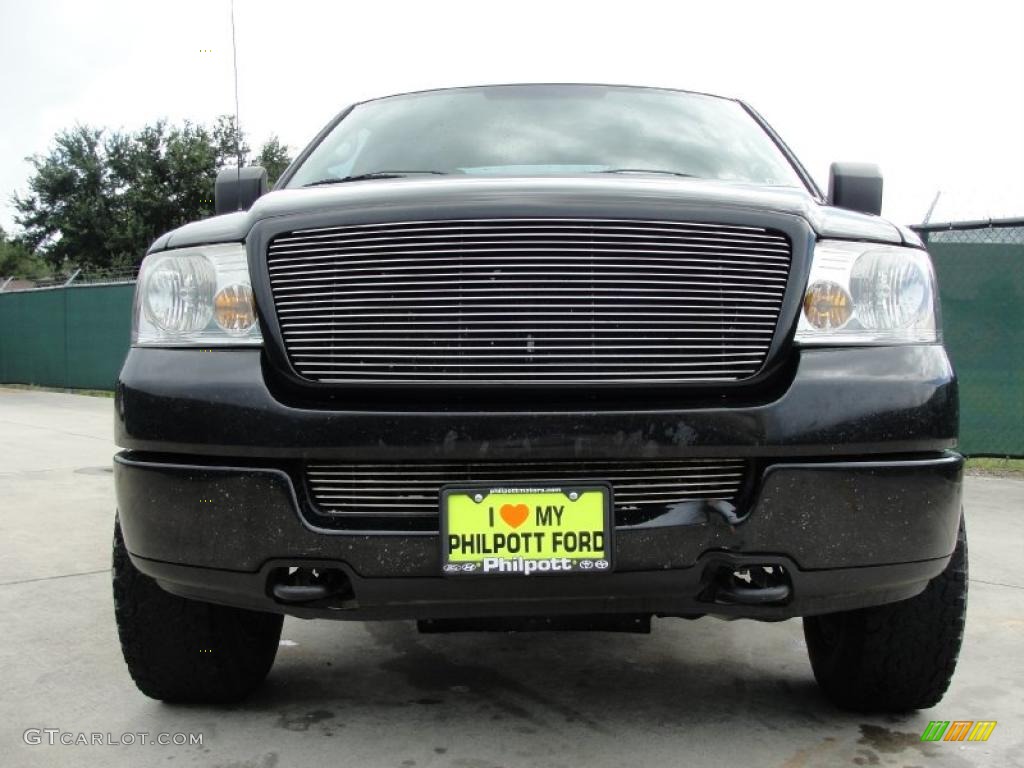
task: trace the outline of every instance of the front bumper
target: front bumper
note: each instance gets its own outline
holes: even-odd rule
[[[259,351],[132,350],[123,370],[117,398],[117,440],[127,451],[116,457],[115,474],[121,523],[133,563],[172,592],[197,599],[310,617],[355,618],[439,618],[610,613],[683,615],[714,614],[774,619],[848,609],[910,598],[944,568],[955,545],[961,502],[962,458],[954,453],[957,420],[955,380],[942,347],[929,345],[894,348],[802,351],[785,391],[743,404],[634,408],[480,410],[392,408],[287,402],[268,388]],[[692,456],[750,457],[756,469],[742,523],[731,526],[717,516],[684,525],[651,523],[615,530],[615,573],[583,576],[476,579],[441,578],[438,535],[433,532],[328,531],[312,528],[304,511],[308,503],[293,470],[305,459],[445,461],[629,458],[673,458]],[[708,579],[719,570],[757,564],[782,566],[793,582],[787,600],[761,606],[709,599]],[[352,598],[334,606],[306,607],[282,604],[272,596],[270,578],[280,568],[314,566],[340,570],[352,585]]]
[[[134,563],[172,592],[191,598],[310,617],[353,618],[442,618],[613,612],[676,615],[715,614],[769,618],[809,615],[889,602],[913,596],[944,568],[954,548],[960,512],[961,457],[952,453],[933,458],[884,462],[791,463],[770,465],[760,480],[756,503],[745,521],[732,527],[717,518],[687,525],[619,527],[615,532],[615,573],[582,576],[476,579],[441,578],[438,534],[323,534],[304,526],[295,489],[287,472],[269,468],[183,465],[117,456],[115,474],[122,529]],[[715,571],[749,564],[783,566],[792,579],[792,595],[780,605],[745,605],[700,598]],[[287,567],[337,568],[347,575],[355,598],[342,606],[314,609],[277,603],[270,592],[270,574]]]

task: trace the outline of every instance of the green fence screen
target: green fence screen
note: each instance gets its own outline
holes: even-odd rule
[[[112,389],[129,346],[131,309],[134,283],[111,285],[86,285],[0,293],[0,382],[32,384],[63,388]]]
[[[961,451],[973,455],[1024,456],[1024,220],[1004,222],[968,223],[925,228],[921,231],[934,261],[940,288],[945,343],[959,377],[961,405]]]

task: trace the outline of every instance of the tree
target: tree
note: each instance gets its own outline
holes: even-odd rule
[[[0,226],[0,278],[14,277],[31,278],[37,278],[47,275],[50,271],[45,262],[33,255],[32,251],[23,243],[17,240],[10,239],[5,231]]]
[[[108,161],[122,208],[122,230],[114,246],[119,253],[140,252],[159,235],[184,223],[211,215],[214,211],[213,190],[217,157],[212,134],[204,127],[186,122],[182,127],[169,127],[163,122],[158,122],[131,136],[114,136],[107,144]]]
[[[212,132],[213,142],[216,154],[216,166],[218,170],[226,166],[242,166],[247,165],[250,151],[243,132],[238,129],[236,120],[233,115],[220,115],[217,120]]]
[[[57,270],[78,267],[114,267],[138,264],[150,243],[162,233],[214,213],[213,190],[217,170],[237,164],[240,151],[243,165],[249,163],[250,149],[233,116],[223,114],[211,128],[187,122],[179,127],[160,120],[133,133],[110,132],[81,125],[56,135],[50,153],[29,158],[34,168],[25,196],[14,194],[15,220],[23,230],[18,239]],[[274,180],[289,162],[287,148],[274,136],[263,145],[258,161],[265,162]]]
[[[277,135],[272,135],[262,146],[260,151],[254,159],[253,164],[261,166],[267,170],[269,184],[272,186],[291,162],[292,158],[289,153],[287,145],[282,145]]]
[[[16,220],[24,230],[21,239],[33,250],[44,256],[49,263],[58,268],[68,261],[105,266],[111,265],[110,241],[116,218],[112,209],[112,189],[102,141],[102,131],[84,126],[79,126],[56,135],[55,144],[49,155],[28,158],[36,171],[29,181],[29,193],[24,198],[14,194],[13,201],[17,213]]]

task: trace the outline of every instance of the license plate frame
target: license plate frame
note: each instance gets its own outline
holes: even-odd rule
[[[610,573],[613,569],[613,499],[611,483],[592,480],[578,481],[518,482],[514,484],[460,483],[445,484],[440,490],[439,517],[441,575],[456,578],[473,577],[583,575]],[[474,536],[470,548],[479,547],[480,551],[454,553],[452,536],[460,536],[460,550],[467,535]],[[513,551],[511,534],[518,534],[519,548]],[[503,546],[494,546],[501,543],[494,534],[507,535]],[[602,534],[599,551],[594,533]],[[562,506],[560,514],[547,508]],[[523,512],[519,507],[526,507],[526,516],[520,522]],[[452,501],[456,503],[454,527]],[[600,529],[594,529],[595,520],[600,520]]]

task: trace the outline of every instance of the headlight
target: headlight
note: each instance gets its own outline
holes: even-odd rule
[[[805,345],[922,343],[938,341],[935,280],[930,260],[926,252],[919,249],[840,241],[823,241],[816,246],[796,336],[796,342]]]
[[[240,244],[224,244],[172,250],[150,255],[143,262],[136,288],[132,343],[143,346],[259,345],[262,339],[257,320],[244,246]]]

